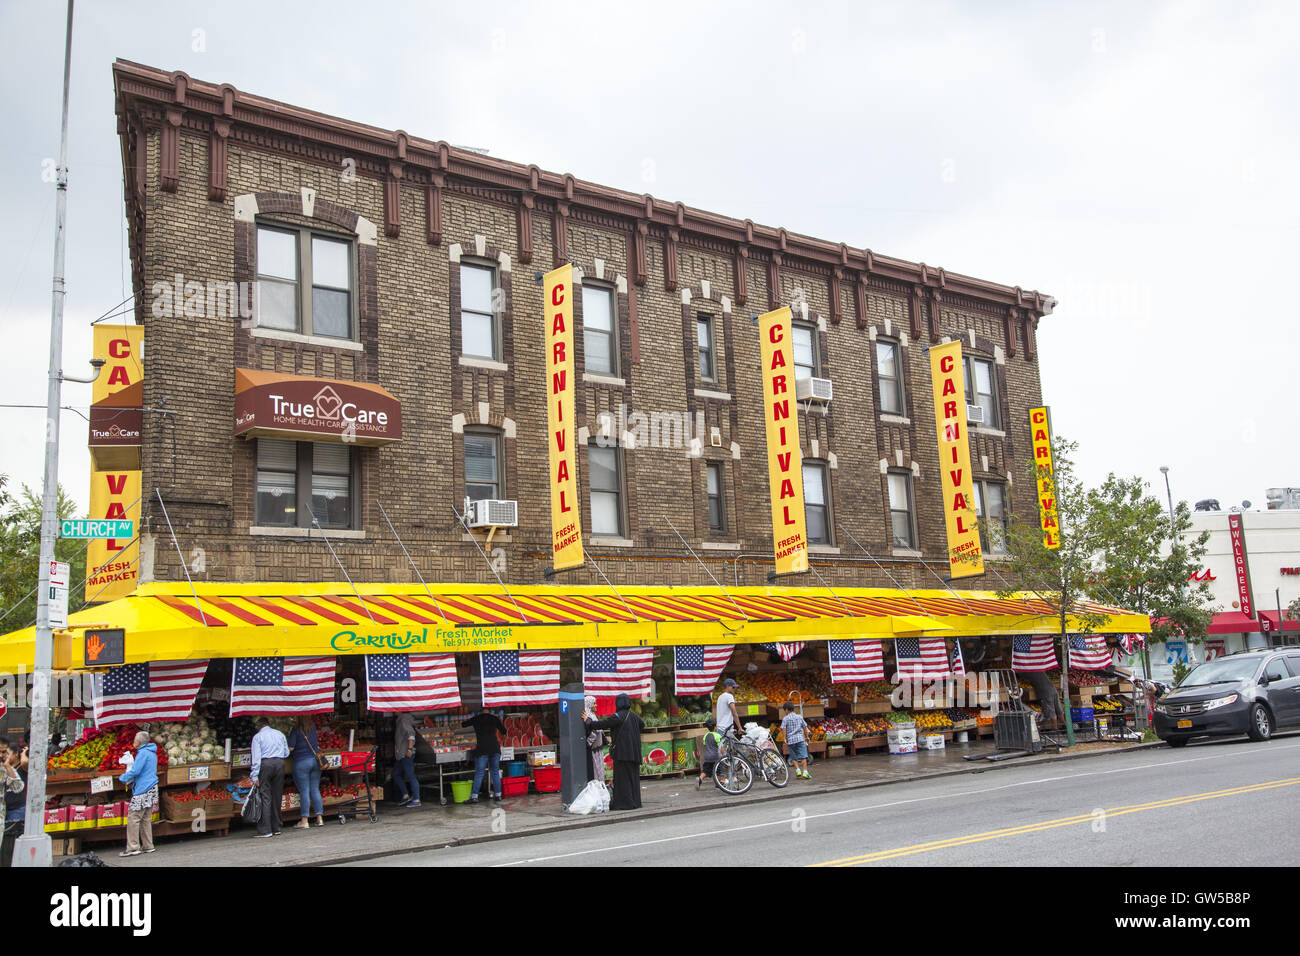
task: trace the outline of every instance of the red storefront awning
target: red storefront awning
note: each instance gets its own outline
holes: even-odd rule
[[[1231,611],[1214,614],[1212,621],[1207,629],[1208,634],[1258,633],[1260,629],[1260,624],[1258,620],[1247,616],[1238,611]]]

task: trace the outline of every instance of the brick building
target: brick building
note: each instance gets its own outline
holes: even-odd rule
[[[195,581],[339,581],[336,557],[356,581],[411,581],[415,577],[385,513],[425,580],[491,582],[489,566],[455,517],[468,495],[518,501],[518,526],[494,535],[488,555],[507,583],[540,583],[551,556],[546,461],[541,272],[571,260],[583,274],[577,319],[579,477],[586,550],[615,584],[709,583],[672,528],[679,530],[722,583],[763,584],[772,558],[756,315],[780,304],[793,306],[800,373],[832,382],[833,401],[799,404],[813,566],[830,584],[891,585],[846,529],[905,587],[935,587],[946,553],[927,346],[960,337],[967,360],[968,403],[982,408],[983,425],[971,429],[971,458],[982,508],[993,514],[1034,509],[1026,410],[1042,400],[1034,330],[1054,301],[1039,294],[602,186],[450,146],[303,110],[186,76],[121,61],[113,66],[138,323],[144,325],[141,581],[184,579],[158,497]],[[352,441],[255,423],[250,405],[290,391],[300,421],[338,410],[339,403],[390,409],[385,425],[361,422]],[[259,288],[256,322],[238,315],[239,288]],[[561,576],[565,584],[601,583],[587,568]]]

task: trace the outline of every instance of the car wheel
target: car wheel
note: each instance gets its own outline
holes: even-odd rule
[[[1268,709],[1260,703],[1256,703],[1251,708],[1248,719],[1247,734],[1252,741],[1264,741],[1270,739],[1272,732],[1272,718]]]
[[[1166,743],[1171,747],[1178,748],[1185,746],[1188,742],[1189,738],[1185,737],[1175,737],[1166,739]]]

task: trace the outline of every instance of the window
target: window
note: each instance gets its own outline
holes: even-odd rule
[[[497,360],[500,354],[495,311],[493,307],[493,293],[496,286],[494,267],[467,263],[461,263],[461,349],[463,355]]]
[[[994,362],[972,356],[964,356],[966,401],[970,405],[977,405],[983,409],[983,427],[1000,428],[1000,416],[994,388],[995,379]]]
[[[263,327],[303,334],[347,339],[353,337],[353,287],[352,243],[344,239],[314,232],[305,228],[295,230],[260,226],[257,231],[257,292],[258,324]]]
[[[615,328],[614,291],[608,287],[584,283],[582,287],[582,299],[585,367],[587,372],[614,375],[618,374]]]
[[[722,474],[723,467],[721,463],[707,463],[706,468],[706,491],[708,511],[709,529],[716,532],[726,531],[726,511],[722,488],[723,487]]]
[[[1284,663],[1283,658],[1279,657],[1271,660],[1266,667],[1263,676],[1272,681],[1285,680],[1289,679],[1288,669]]]
[[[1005,488],[1004,484],[985,481],[974,481],[974,487],[976,515],[982,519],[987,519],[987,528],[981,528],[982,549],[991,554],[1007,554],[1006,534],[1007,522],[1005,495]]]
[[[801,325],[793,325],[793,354],[796,380],[817,376],[817,368],[816,339],[814,330],[811,326]]]
[[[709,382],[718,382],[714,333],[714,323],[713,316],[702,312],[697,317],[697,349],[699,374],[702,381]]]
[[[912,477],[910,473],[890,471],[887,477],[892,539],[894,549],[916,549],[916,538],[913,517]]]
[[[344,444],[296,442],[262,438],[257,441],[256,461],[255,524],[259,526],[313,528],[312,517],[323,529],[350,529],[354,524],[352,447]],[[309,501],[308,508],[298,508],[298,501]]]
[[[622,482],[621,469],[621,450],[617,447],[602,447],[593,445],[588,448],[588,460],[591,502],[592,534],[619,537],[623,535]]]
[[[809,544],[831,544],[829,498],[827,479],[827,468],[824,462],[808,461],[803,464],[802,472],[807,536]]]
[[[905,414],[901,357],[899,343],[885,340],[877,340],[876,347],[879,410],[883,413],[898,415]]]
[[[293,526],[297,524],[296,492],[297,452],[296,442],[258,438],[257,445],[256,513],[255,523],[262,526]]]
[[[495,432],[476,432],[466,431],[464,435],[464,469],[465,495],[472,500],[491,499],[500,499],[504,497],[500,475],[499,437]]]

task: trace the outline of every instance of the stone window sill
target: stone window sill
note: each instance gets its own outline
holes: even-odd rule
[[[634,540],[620,537],[598,536],[592,536],[588,541],[589,545],[596,547],[612,547],[629,548],[634,546]]]
[[[887,413],[881,413],[879,417],[882,423],[910,426],[912,422],[910,418]]]
[[[919,550],[907,549],[900,549],[896,548],[891,550],[891,556],[895,557],[914,558],[923,558],[923,552]]]
[[[840,547],[822,544],[811,544],[808,546],[810,554],[815,554],[838,555],[842,553]]]
[[[1005,438],[1006,434],[1003,430],[981,426],[971,426],[971,431],[976,434],[982,435],[995,438]]]
[[[361,343],[352,340],[323,336],[318,336],[261,327],[254,327],[249,330],[251,336],[289,342],[354,351],[362,351],[363,347]]]
[[[249,535],[276,537],[301,538],[321,537],[322,532],[314,528],[259,526],[254,525],[249,528]],[[363,540],[367,537],[365,530],[335,529],[326,529],[322,534],[332,540]]]
[[[481,368],[496,371],[509,371],[508,364],[483,357],[461,355],[458,358],[458,364],[465,367]]]
[[[600,384],[621,387],[626,387],[627,384],[625,378],[597,373],[583,372],[583,381],[587,383]]]
[[[730,393],[701,388],[697,388],[694,393],[696,397],[710,400],[730,402],[732,398]]]
[[[707,540],[702,542],[701,546],[703,550],[724,551],[737,551],[741,548],[739,543],[714,541]]]

